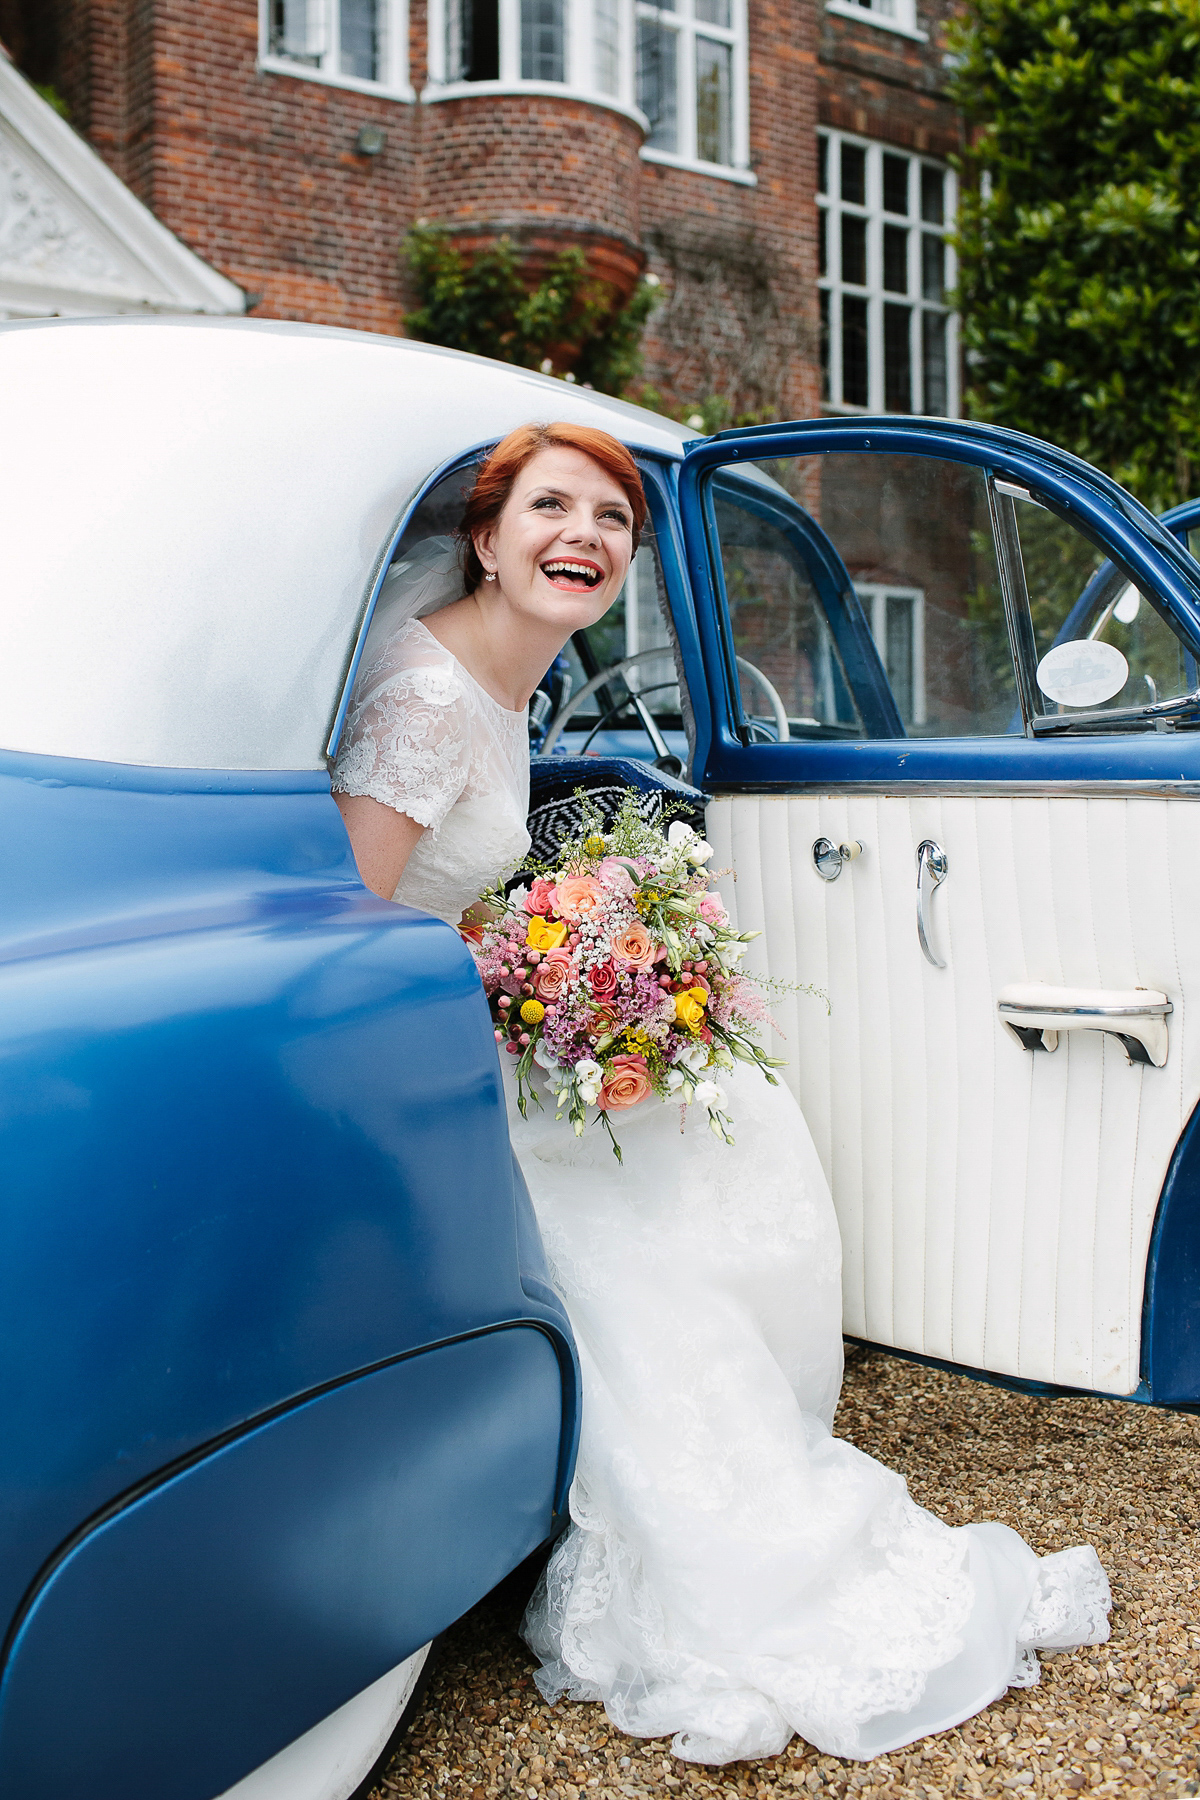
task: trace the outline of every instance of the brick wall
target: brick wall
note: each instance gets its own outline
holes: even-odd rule
[[[694,405],[715,392],[727,397],[733,416],[769,411],[799,417],[817,410],[819,391],[816,349],[816,246],[817,0],[749,0],[749,33],[751,158],[755,187],[653,163],[642,164],[642,221],[654,268],[668,289],[668,301],[651,320],[646,340],[647,379],[672,403]]]
[[[613,109],[576,100],[530,95],[464,97],[419,107],[421,213],[447,224],[465,246],[503,232],[537,252],[552,253],[571,241],[585,245],[594,268],[629,293],[644,262],[640,229],[643,166],[638,155],[644,135],[634,121]]]
[[[384,331],[399,331],[405,302],[398,252],[404,232],[418,216],[446,220],[465,245],[506,229],[538,254],[580,241],[598,270],[628,289],[648,257],[667,295],[646,336],[646,376],[669,405],[694,405],[715,392],[726,396],[732,412],[802,415],[817,410],[815,138],[817,119],[940,155],[957,143],[957,121],[941,96],[941,21],[956,0],[921,0],[929,45],[820,13],[819,0],[750,0],[750,125],[755,186],[640,160],[640,129],[614,109],[543,95],[479,96],[421,106],[257,69],[257,0],[0,0],[0,30],[41,59],[37,78],[54,80],[71,106],[73,120],[122,178],[192,248],[254,296],[256,314]],[[425,0],[411,0],[410,71],[417,89],[425,80]],[[359,156],[354,141],[363,124],[379,124],[388,139],[381,155]]]
[[[945,158],[961,146],[959,115],[944,97],[945,25],[958,8],[957,0],[921,0],[918,23],[927,34],[926,43],[835,14],[825,14],[821,25],[819,103],[821,123],[856,134],[888,141],[910,150]]]

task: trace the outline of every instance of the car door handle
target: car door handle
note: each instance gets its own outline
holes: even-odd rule
[[[1032,1051],[1055,1051],[1061,1032],[1085,1030],[1106,1032],[1120,1039],[1131,1064],[1164,1067],[1168,1052],[1167,1018],[1174,1008],[1164,992],[1142,988],[1114,990],[1055,987],[1039,984],[1017,984],[1002,989],[998,997],[998,1012],[1008,1032],[1023,1048]]]
[[[948,858],[944,849],[933,840],[927,839],[922,841],[917,850],[917,929],[920,948],[927,961],[935,968],[944,969],[947,963],[937,955],[933,946],[930,929],[931,902],[933,893],[946,877],[948,870]]]

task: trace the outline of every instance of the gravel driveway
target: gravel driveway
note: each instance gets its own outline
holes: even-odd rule
[[[542,1703],[530,1679],[531,1660],[515,1632],[523,1599],[517,1576],[451,1630],[422,1711],[377,1792],[378,1800],[439,1795],[465,1800],[523,1795],[529,1800],[623,1800],[638,1796],[850,1794],[881,1800],[947,1800],[953,1795],[1200,1794],[1200,1588],[1200,1418],[1088,1398],[1034,1399],[871,1352],[851,1352],[836,1431],[907,1476],[914,1497],[952,1524],[992,1517],[1018,1528],[1041,1553],[1084,1540],[1094,1543],[1111,1577],[1115,1602],[1110,1643],[1045,1661],[1040,1688],[1012,1692],[962,1728],[868,1764],[841,1763],[796,1741],[778,1758],[714,1770],[676,1761],[666,1741],[631,1740],[611,1730],[600,1706]]]

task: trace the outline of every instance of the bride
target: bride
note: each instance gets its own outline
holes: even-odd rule
[[[1016,1533],[997,1522],[950,1528],[911,1501],[904,1480],[830,1433],[842,1373],[838,1231],[830,1193],[803,1117],[789,1091],[741,1064],[727,1079],[738,1144],[726,1147],[698,1120],[680,1133],[677,1110],[649,1101],[622,1116],[623,1166],[597,1129],[577,1139],[548,1106],[522,1120],[506,1069],[511,1134],[538,1216],[552,1274],[573,1321],[584,1377],[583,1430],[568,1531],[556,1547],[523,1622],[545,1696],[600,1701],[621,1731],[650,1738],[671,1734],[679,1757],[708,1764],[777,1754],[795,1732],[826,1753],[865,1760],[961,1722],[1013,1686],[1038,1682],[1037,1652],[1105,1640],[1109,1586],[1093,1549],[1081,1546],[1039,1559]],[[459,579],[450,587],[418,558],[394,574],[367,642],[333,782],[363,881],[376,892],[458,922],[486,885],[527,850],[528,698],[573,631],[596,623],[619,595],[647,510],[633,457],[606,433],[567,425],[527,425],[510,434],[483,463],[461,523]]]

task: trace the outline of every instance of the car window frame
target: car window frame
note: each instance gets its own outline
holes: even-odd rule
[[[744,428],[688,443],[678,474],[680,527],[695,604],[700,647],[710,692],[725,686],[711,526],[702,491],[705,478],[714,469],[804,455],[868,452],[915,454],[974,466],[1050,500],[1074,526],[1088,531],[1105,555],[1121,562],[1141,591],[1161,595],[1172,627],[1187,639],[1200,641],[1200,566],[1155,517],[1110,479],[1073,456],[1018,433],[964,421],[890,417],[804,420],[792,424]],[[796,762],[797,744],[741,744],[726,703],[713,709],[705,761],[697,763],[696,779],[731,789],[768,791],[784,780],[790,787],[811,780],[838,787],[885,780],[907,788],[962,786],[995,779],[1002,771],[1023,789],[1031,782],[1053,785],[1094,772],[1102,726],[1089,732],[966,738],[867,739],[843,747],[807,739],[802,746],[808,768],[802,776]],[[1154,781],[1170,731],[1117,732],[1131,747],[1127,761]],[[1052,745],[1063,750],[1073,742],[1080,754],[1049,756]],[[1041,761],[1030,763],[1026,752],[1037,747]],[[1156,740],[1141,750],[1131,748],[1141,739]]]

